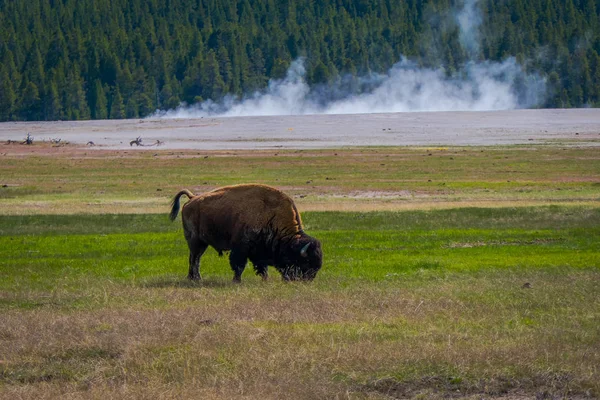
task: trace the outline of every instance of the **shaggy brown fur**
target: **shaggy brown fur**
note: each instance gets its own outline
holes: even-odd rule
[[[178,214],[180,197],[186,195],[190,200],[183,206],[182,217],[185,237],[190,251],[188,278],[196,280],[200,280],[199,265],[200,258],[208,246],[212,246],[220,253],[230,250],[230,263],[234,273],[234,281],[239,282],[248,259],[253,262],[256,272],[266,280],[268,265],[273,265],[280,271],[285,280],[302,279],[312,280],[321,266],[322,254],[320,242],[304,233],[300,216],[292,199],[281,191],[270,186],[254,184],[247,184],[220,188],[204,194],[195,196],[187,189],[181,191],[174,197],[170,217],[173,221]]]

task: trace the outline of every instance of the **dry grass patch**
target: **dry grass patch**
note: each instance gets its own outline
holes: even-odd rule
[[[26,151],[20,146],[6,146],[0,170],[0,212],[7,214],[59,213],[146,212],[164,212],[172,195],[184,187],[199,193],[229,184],[257,182],[276,186],[291,194],[305,210],[367,211],[376,209],[391,210],[469,206],[564,204],[598,204],[600,189],[600,157],[596,148],[522,147],[424,149],[420,148],[379,148],[320,150],[244,151],[120,151],[33,147]]]
[[[145,398],[154,394],[166,398],[350,398],[464,396],[554,396],[593,397],[599,394],[600,336],[600,303],[597,296],[600,278],[596,270],[566,270],[551,272],[492,271],[484,274],[417,277],[374,283],[327,279],[308,286],[253,282],[238,286],[218,282],[196,287],[106,284],[87,293],[88,308],[76,309],[44,305],[30,311],[4,310],[0,341],[2,353],[0,394],[42,399],[47,394],[95,397],[103,392],[125,398]],[[522,288],[523,281],[533,282],[531,290]]]

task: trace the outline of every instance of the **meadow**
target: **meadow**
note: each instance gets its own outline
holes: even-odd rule
[[[55,147],[40,143],[33,146],[0,146],[0,212],[8,214],[137,213],[164,213],[170,198],[183,187],[199,193],[221,186],[245,182],[263,183],[277,186],[294,197],[301,211],[365,211],[460,207],[505,207],[531,205],[566,204],[597,205],[600,188],[600,158],[597,147],[577,147],[571,145],[472,147],[442,147],[428,148],[410,147],[352,148],[329,150],[175,151],[117,151]]]
[[[235,152],[104,152],[41,148],[18,148],[1,156],[0,210],[0,398],[242,398],[289,399],[486,398],[598,398],[600,394],[600,155],[596,149],[557,146],[474,148],[374,148],[319,151]],[[187,250],[179,221],[168,222],[169,197],[184,186],[197,192],[237,182],[259,182],[281,187],[296,198],[307,233],[322,240],[325,257],[323,268],[313,283],[283,283],[274,269],[268,282],[262,282],[248,266],[241,285],[232,284],[227,258],[210,249],[202,259],[200,284],[187,281]]]

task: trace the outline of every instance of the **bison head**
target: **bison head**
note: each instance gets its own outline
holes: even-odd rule
[[[303,235],[292,241],[282,252],[278,268],[282,274],[284,280],[288,281],[293,280],[299,280],[312,281],[315,277],[322,265],[322,251],[320,242],[318,240],[306,235]]]

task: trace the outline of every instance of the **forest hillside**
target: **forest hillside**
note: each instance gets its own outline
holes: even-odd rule
[[[474,66],[502,65],[507,61],[518,67],[520,73],[507,78],[518,99],[529,96],[521,90],[533,81],[544,84],[543,96],[496,107],[600,107],[600,0],[273,0],[0,0],[0,120],[67,120],[145,117],[161,110],[175,109],[182,104],[219,103],[224,98],[242,98],[265,89],[269,83],[285,78],[291,67],[300,62],[302,83],[332,97],[343,97],[350,93],[358,94],[378,89],[376,83],[370,85],[362,78],[393,74],[401,66],[430,71],[454,81],[463,79]]]

